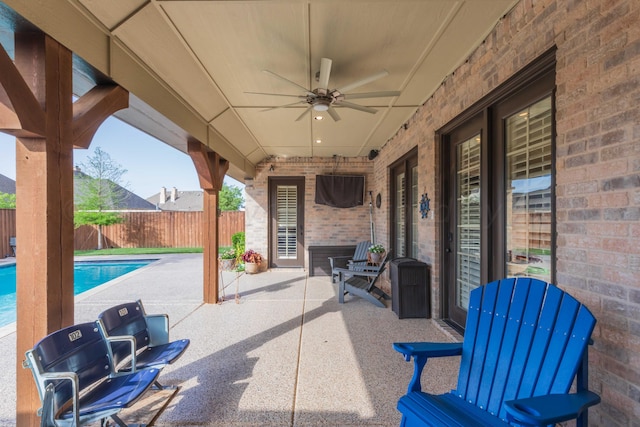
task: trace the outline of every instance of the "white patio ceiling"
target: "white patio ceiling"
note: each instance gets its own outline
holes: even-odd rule
[[[132,107],[118,116],[186,152],[186,138],[193,135],[232,162],[231,175],[238,179],[253,175],[255,164],[270,156],[366,156],[370,150],[382,147],[429,97],[449,74],[464,61],[514,4],[515,0],[258,0],[254,1],[168,0],[61,0],[44,2],[35,0],[7,0],[7,5],[65,45],[105,75],[124,87],[132,93]],[[385,69],[389,75],[361,86],[351,92],[401,91],[399,96],[352,100],[357,104],[376,108],[375,114],[342,107],[334,108],[341,118],[337,123],[325,112],[323,121],[313,120],[314,113],[295,121],[306,108],[307,104],[262,111],[294,102],[295,98],[250,94],[246,92],[261,92],[303,95],[293,86],[262,71],[269,70],[309,90],[317,88],[316,76],[323,56],[333,61],[329,83],[329,89],[341,87]]]

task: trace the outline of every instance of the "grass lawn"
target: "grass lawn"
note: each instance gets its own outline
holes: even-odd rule
[[[203,248],[199,248],[114,248],[98,250],[84,250],[74,251],[74,255],[78,256],[113,255],[128,255],[151,254],[161,254],[184,253],[203,253]]]

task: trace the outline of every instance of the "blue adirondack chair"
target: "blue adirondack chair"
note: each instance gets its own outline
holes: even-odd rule
[[[397,409],[403,414],[401,427],[420,426],[464,427],[481,426],[552,426],[559,422],[576,419],[579,427],[587,426],[587,408],[600,402],[600,397],[588,389],[588,364],[587,349],[596,320],[589,310],[571,296],[555,286],[535,279],[519,278],[492,282],[471,291],[465,333],[463,343],[394,343],[394,348],[405,356],[406,360],[414,359],[414,375],[410,382],[407,394],[400,398]],[[442,395],[433,395],[422,392],[420,379],[423,368],[430,357],[461,355],[457,389]],[[575,378],[576,382],[576,393],[568,393]]]

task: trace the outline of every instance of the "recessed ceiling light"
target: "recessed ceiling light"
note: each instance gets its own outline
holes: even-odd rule
[[[320,143],[323,141],[320,139],[316,139],[315,142],[319,144]]]
[[[318,121],[320,121],[324,119],[324,117],[319,115],[318,116],[314,116],[314,119]]]

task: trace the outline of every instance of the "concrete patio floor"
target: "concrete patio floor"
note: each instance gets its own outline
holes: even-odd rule
[[[223,278],[227,298],[222,304],[202,305],[202,254],[158,256],[158,261],[77,297],[75,322],[93,321],[103,309],[125,301],[141,299],[148,313],[169,313],[171,326],[171,339],[190,338],[191,344],[185,355],[174,364],[165,368],[160,377],[162,383],[182,387],[154,423],[159,426],[397,426],[401,418],[395,407],[397,400],[405,392],[414,368],[390,347],[393,341],[453,341],[459,338],[430,319],[398,319],[391,309],[378,308],[359,298],[347,296],[345,304],[339,304],[336,297],[337,287],[328,277],[307,277],[303,270],[273,270],[254,275],[225,272]],[[15,425],[15,332],[0,338],[2,353],[0,359],[0,426]],[[430,392],[444,392],[454,388],[459,359],[430,360],[423,376],[423,387]]]

